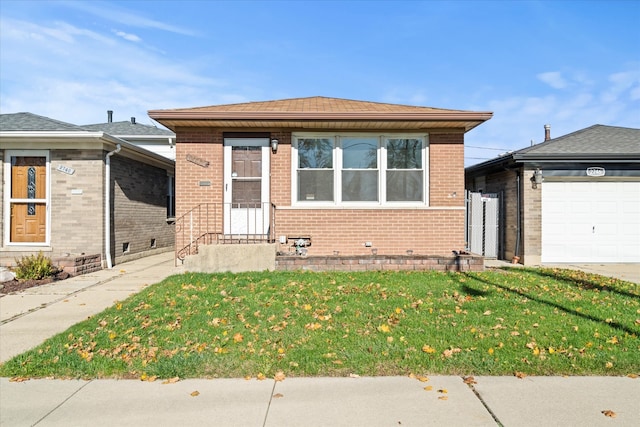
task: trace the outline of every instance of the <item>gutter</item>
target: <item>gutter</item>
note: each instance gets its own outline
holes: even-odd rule
[[[210,111],[174,111],[152,110],[147,113],[154,120],[162,119],[183,120],[297,120],[379,120],[403,121],[424,120],[471,121],[488,121],[494,114],[490,112],[352,112],[348,111],[340,112],[259,112],[233,111],[214,112]]]

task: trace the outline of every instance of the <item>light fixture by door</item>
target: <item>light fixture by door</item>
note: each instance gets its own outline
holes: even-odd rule
[[[277,151],[278,146],[279,142],[278,139],[274,138],[272,139],[271,140],[271,148],[273,153],[276,153]]]
[[[534,172],[532,178],[531,177],[532,184],[532,188],[536,190],[538,185],[542,184],[543,180],[543,176],[542,172],[538,167]]]

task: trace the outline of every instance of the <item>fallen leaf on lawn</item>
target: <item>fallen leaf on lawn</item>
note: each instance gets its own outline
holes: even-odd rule
[[[626,376],[633,379],[637,379],[639,376],[636,374],[629,374]]]
[[[516,371],[514,374],[515,377],[522,379],[526,377],[527,375],[525,373]]]
[[[489,310],[488,310],[484,312],[483,315],[488,316],[486,315],[491,315],[491,311]]]
[[[236,333],[235,335],[234,333],[233,339],[235,343],[239,343],[243,341],[243,337],[242,334],[238,333]]]
[[[422,348],[422,351],[429,354],[435,353],[436,351],[435,349],[428,345],[424,345]]]
[[[469,377],[464,377],[463,380],[464,383],[469,385],[473,384],[477,384],[473,376],[467,376]]]
[[[162,382],[162,384],[172,384],[178,382],[180,380],[179,377],[175,377],[168,379]]]
[[[266,377],[263,373],[259,373],[257,376],[257,380],[261,381],[266,379]]]
[[[277,393],[273,395],[273,398],[280,398],[284,397],[284,395],[280,393]]]
[[[349,377],[352,378],[357,378],[361,377],[357,374],[354,374],[353,373],[349,374]]]
[[[448,400],[448,396],[441,396],[437,398],[440,400]]]
[[[284,381],[286,377],[285,378],[285,374],[281,371],[280,371],[276,373],[274,377],[274,380],[280,382],[280,381]]]
[[[383,325],[378,326],[378,328],[377,328],[379,332],[387,333],[390,332],[390,328],[387,324],[383,324]]]
[[[191,393],[189,394],[194,397],[199,395],[200,394],[197,390],[195,391],[194,391]]]
[[[607,417],[615,418],[616,417],[616,413],[610,410],[604,410],[600,412],[605,415]]]

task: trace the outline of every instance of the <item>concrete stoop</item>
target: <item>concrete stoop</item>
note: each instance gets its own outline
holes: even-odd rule
[[[484,257],[472,254],[461,254],[457,256],[409,255],[319,256],[305,256],[277,255],[277,244],[260,243],[256,244],[248,244],[228,245],[224,244],[200,245],[197,254],[188,256],[184,260],[185,271],[202,272],[222,272],[271,271],[275,270],[282,271],[306,270],[313,271],[373,271],[377,270],[456,271],[484,271]]]

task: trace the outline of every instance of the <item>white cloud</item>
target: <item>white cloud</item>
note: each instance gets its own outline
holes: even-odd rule
[[[153,20],[119,7],[116,2],[111,2],[107,3],[95,1],[71,1],[63,3],[68,7],[78,9],[104,19],[112,21],[121,24],[141,28],[147,28],[160,30],[168,32],[190,36],[194,36],[197,34],[192,30],[172,25],[161,21]]]
[[[494,112],[493,118],[466,135],[466,145],[485,147],[498,147],[516,150],[529,146],[532,139],[536,144],[544,140],[544,124],[550,124],[552,139],[596,124],[638,128],[640,123],[640,83],[637,70],[625,70],[600,79],[583,74],[580,80],[583,84],[578,85],[576,80],[564,91],[543,97],[512,96],[487,100],[488,109]],[[496,151],[489,150],[466,148],[465,154],[467,166],[496,156]]]
[[[537,78],[543,82],[556,89],[563,89],[567,87],[567,82],[560,72],[545,72],[537,75]]]
[[[136,35],[123,32],[124,31],[115,31],[114,29],[114,33],[118,36],[126,40],[134,42],[141,42],[142,39]]]

